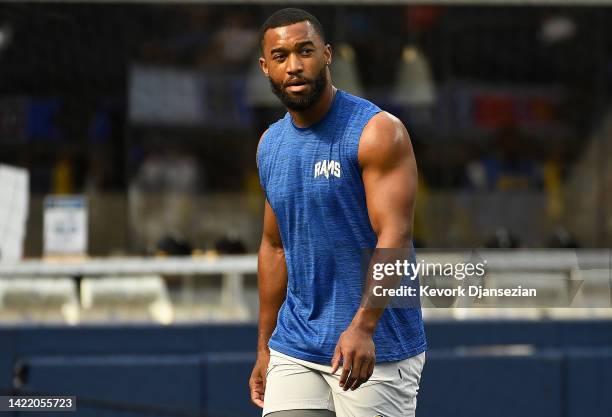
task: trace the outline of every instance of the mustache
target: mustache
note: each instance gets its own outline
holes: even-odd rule
[[[284,88],[295,85],[302,84],[312,84],[313,80],[307,78],[299,77],[295,77],[283,83],[283,88]]]

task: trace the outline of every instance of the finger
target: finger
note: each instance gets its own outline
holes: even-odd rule
[[[359,372],[361,361],[355,354],[350,364],[350,374],[348,377],[346,382],[343,387],[344,391],[346,391],[352,387],[356,380],[359,374]]]
[[[251,399],[254,404],[262,408],[263,408],[264,391],[263,389],[261,380],[256,379],[251,381]]]
[[[367,357],[363,362],[361,368],[361,372],[360,370],[359,376],[352,388],[352,390],[356,390],[360,386],[368,380],[369,376],[369,372],[371,360],[370,361]]]
[[[360,383],[360,377],[363,364],[364,358],[359,356],[355,356],[351,369],[351,373],[348,380],[346,385],[344,386],[345,391],[349,389],[354,390]]]
[[[370,362],[369,366],[368,371],[367,381],[368,380],[372,377],[375,367],[375,359],[374,359]]]
[[[337,343],[332,360],[332,369],[331,373],[335,375],[335,373],[339,367],[340,363],[340,359],[342,358],[341,351],[339,346]]]
[[[347,382],[351,368],[353,356],[353,355],[352,351],[351,353],[345,354],[343,358],[343,364],[342,366],[343,368],[339,383],[340,387],[344,387]]]
[[[263,398],[262,398],[257,394],[255,393],[251,398],[252,402],[257,406],[261,408],[265,407],[264,406]]]
[[[261,408],[263,408],[263,403],[264,397],[262,392],[255,390],[254,389],[251,393],[251,399],[253,403]]]

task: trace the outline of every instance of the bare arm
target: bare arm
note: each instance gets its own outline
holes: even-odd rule
[[[361,136],[358,157],[361,166],[369,218],[378,239],[377,248],[408,248],[411,244],[413,219],[417,182],[417,168],[409,136],[402,122],[394,116],[383,112],[374,116],[366,126]],[[376,307],[369,306],[365,303],[358,309],[349,327],[340,337],[332,363],[335,372],[342,357],[343,369],[340,384],[345,389],[356,389],[371,376],[375,363],[375,348],[372,339],[376,326],[385,309],[379,302]],[[372,279],[369,275],[366,289],[372,285]]]
[[[258,254],[258,269],[259,313],[257,357],[249,382],[252,402],[263,409],[264,396],[266,383],[266,373],[270,355],[268,346],[268,342],[276,326],[278,313],[286,297],[287,287],[287,271],[284,250],[277,223],[276,217],[267,199],[265,202],[262,238]]]
[[[284,251],[274,212],[266,200],[264,214],[264,230],[258,256],[258,268],[259,308],[258,343],[258,352],[269,352],[267,344],[272,333],[275,329],[279,310],[286,297],[287,287],[287,271]]]
[[[379,113],[375,125],[366,127],[359,149],[359,157],[361,165],[370,222],[378,238],[377,248],[407,248],[411,245],[418,176],[416,163],[409,136],[402,122],[388,113]],[[352,322],[373,333],[378,320],[385,309],[382,308],[365,308],[361,306]],[[377,127],[369,130],[368,127]]]

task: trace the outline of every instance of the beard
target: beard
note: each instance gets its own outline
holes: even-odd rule
[[[303,111],[309,109],[319,101],[327,85],[326,68],[324,65],[323,67],[315,79],[302,78],[298,79],[311,86],[310,92],[308,93],[297,95],[289,95],[286,90],[287,85],[283,83],[277,83],[272,80],[272,78],[269,78],[270,85],[273,93],[280,99],[284,106],[290,110],[297,111]]]

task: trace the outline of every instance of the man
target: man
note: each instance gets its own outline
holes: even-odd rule
[[[371,287],[371,278],[362,286],[361,258],[364,249],[410,248],[417,178],[416,165],[409,137],[401,121],[367,101],[332,87],[329,67],[332,58],[331,47],[326,44],[323,29],[316,17],[302,10],[290,8],[277,11],[263,25],[260,34],[261,53],[260,65],[273,90],[288,110],[284,118],[271,125],[260,139],[257,156],[260,179],[266,195],[263,232],[258,265],[260,304],[257,360],[249,382],[252,401],[263,409],[263,414],[275,417],[311,417],[336,415],[340,417],[414,416],[417,391],[425,356],[426,344],[420,308],[389,308],[363,301],[362,292]]]

